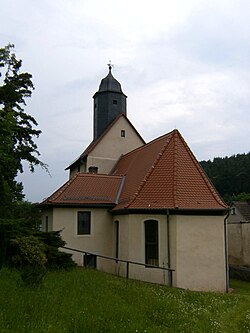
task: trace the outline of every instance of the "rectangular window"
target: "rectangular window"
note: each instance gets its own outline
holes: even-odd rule
[[[113,100],[113,104],[117,104],[117,100]]]
[[[125,130],[121,130],[121,137],[125,137]]]
[[[89,212],[80,211],[79,213],[78,211],[77,229],[77,234],[79,235],[83,235],[90,234],[91,232],[91,213]]]
[[[96,268],[97,266],[97,264],[96,255],[89,254],[85,254],[84,257],[84,267],[89,268]]]

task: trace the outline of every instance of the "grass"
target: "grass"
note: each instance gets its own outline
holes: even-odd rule
[[[230,294],[202,293],[167,288],[163,286],[128,280],[93,270],[75,269],[69,272],[52,272],[48,273],[43,284],[35,289],[21,286],[19,274],[3,268],[0,272],[0,333],[8,333],[39,333],[44,332],[48,333],[121,332],[196,332],[250,332],[250,283],[233,280],[230,285],[235,291]]]

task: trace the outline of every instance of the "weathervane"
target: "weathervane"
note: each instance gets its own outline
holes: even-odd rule
[[[111,71],[111,69],[115,66],[111,63],[111,59],[108,64],[107,64],[109,68],[110,73]]]

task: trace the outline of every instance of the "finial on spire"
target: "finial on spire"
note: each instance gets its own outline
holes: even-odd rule
[[[109,70],[110,73],[111,71],[114,66],[115,65],[111,64],[111,59],[108,64],[107,63]]]

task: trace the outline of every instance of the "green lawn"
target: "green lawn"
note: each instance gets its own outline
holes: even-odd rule
[[[76,269],[69,272],[52,272],[48,273],[43,284],[37,288],[29,288],[21,285],[18,273],[3,268],[0,272],[0,332],[34,333],[47,332],[55,333],[70,332],[80,333],[87,332],[172,332],[250,332],[250,283],[236,281],[231,281],[231,286],[235,291],[230,294],[202,293],[172,289],[162,286],[128,280],[92,270]]]

